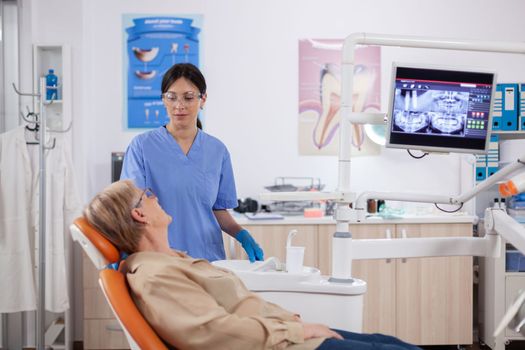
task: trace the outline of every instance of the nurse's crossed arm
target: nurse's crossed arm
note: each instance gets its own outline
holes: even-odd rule
[[[260,261],[264,261],[264,253],[262,249],[253,238],[246,229],[244,229],[238,224],[227,210],[213,210],[214,214],[222,230],[228,234],[236,239],[242,246],[248,256],[250,262]]]

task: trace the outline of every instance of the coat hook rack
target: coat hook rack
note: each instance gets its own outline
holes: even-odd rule
[[[45,102],[43,96],[46,90],[46,79],[42,77],[39,82],[39,89],[40,93],[28,93],[18,90],[14,82],[12,85],[16,93],[20,96],[38,97],[40,118],[39,122],[40,126],[38,131],[39,143],[39,217],[38,264],[38,296],[37,303],[36,348],[39,350],[45,350],[45,294],[46,274],[45,276],[46,256],[46,177],[45,151],[55,147],[56,141],[54,137],[51,146],[45,146],[46,120],[45,107],[51,104]],[[28,107],[28,114],[30,112]]]

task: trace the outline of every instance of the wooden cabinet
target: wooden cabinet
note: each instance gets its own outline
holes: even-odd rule
[[[352,275],[367,282],[368,286],[364,299],[364,309],[363,332],[376,332],[394,335],[406,341],[420,345],[472,344],[473,312],[473,264],[472,257],[438,257],[434,258],[400,259],[381,259],[352,261]],[[407,237],[472,236],[472,224],[462,223],[458,224],[372,224],[349,225],[354,239],[396,238]],[[331,241],[336,225],[318,225],[319,246],[319,266],[323,274],[331,274]]]
[[[85,350],[92,349],[130,349],[122,329],[113,314],[108,304],[98,283],[98,272],[89,258],[83,253],[83,285],[84,301],[83,305],[84,313],[84,321],[83,328],[84,338],[83,342]]]
[[[473,310],[473,257],[436,257],[434,258],[404,259],[396,259],[396,335],[406,341],[422,345],[465,344],[472,344]],[[396,225],[396,236],[401,237],[403,230],[407,237],[433,237],[448,236],[452,237],[467,236],[472,236],[472,225],[466,224],[418,224],[416,225]]]

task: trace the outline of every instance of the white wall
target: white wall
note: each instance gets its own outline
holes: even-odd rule
[[[3,76],[3,85],[0,89],[4,94],[5,99],[1,100],[4,104],[3,108],[0,108],[0,113],[4,113],[0,122],[0,132],[12,129],[17,125],[18,113],[18,101],[17,96],[12,86],[12,82],[18,85],[18,10],[15,2],[4,2],[1,4],[0,17],[0,38],[3,42],[0,46],[3,46],[2,56],[0,60],[2,72],[0,72],[0,76]]]
[[[221,139],[229,148],[233,159],[239,197],[257,195],[278,176],[319,176],[329,189],[337,186],[337,157],[316,157],[298,156],[297,143],[298,85],[298,38],[343,38],[353,32],[367,32],[466,38],[488,40],[525,40],[525,33],[521,29],[525,3],[519,0],[507,1],[504,8],[499,2],[483,0],[425,2],[414,0],[392,1],[385,0],[365,1],[243,1],[239,0],[170,2],[164,1],[111,1],[93,0],[85,2],[84,13],[85,108],[78,117],[82,128],[87,181],[83,185],[89,197],[110,182],[110,152],[124,150],[130,140],[137,132],[123,131],[122,100],[122,48],[121,17],[123,13],[176,15],[185,14],[200,14],[204,16],[201,40],[202,56],[201,65],[209,85],[205,130]],[[459,161],[457,156],[432,156],[416,162],[402,150],[387,150],[379,157],[356,158],[352,166],[352,187],[354,191],[372,190],[412,190],[446,194],[459,192]],[[483,66],[498,70],[502,81],[525,81],[524,58],[518,57],[423,50],[404,50],[388,48],[383,50],[383,105],[386,105],[388,80],[392,60],[415,62],[441,63]]]

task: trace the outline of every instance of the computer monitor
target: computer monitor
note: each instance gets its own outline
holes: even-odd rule
[[[495,73],[486,71],[458,69],[410,65],[404,65],[393,63],[393,69],[391,91],[386,139],[386,147],[411,149],[426,151],[472,153],[477,154],[486,153],[489,141],[492,122],[492,108],[493,94],[495,87]]]

